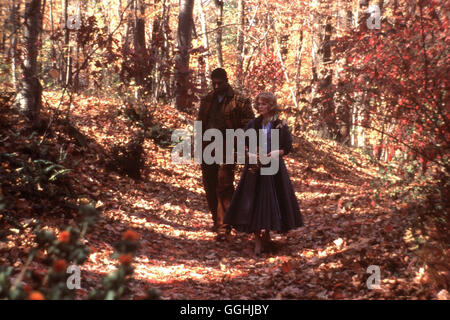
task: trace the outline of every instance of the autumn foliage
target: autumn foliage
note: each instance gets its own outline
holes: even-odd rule
[[[355,1],[257,0],[213,1],[171,1],[42,1],[42,20],[36,19],[39,42],[26,44],[24,25],[26,11],[21,1],[10,1],[0,13],[0,36],[0,299],[50,300],[55,299],[353,299],[449,299],[449,269],[450,128],[448,4],[442,0]],[[285,159],[306,225],[286,235],[275,235],[274,252],[255,258],[248,251],[249,237],[233,231],[230,242],[218,244],[214,241],[199,165],[171,163],[172,133],[179,128],[191,130],[201,96],[210,90],[209,73],[220,65],[227,70],[231,86],[253,99],[260,91],[273,91],[294,136],[293,151]],[[40,121],[39,125],[16,107],[27,58],[26,48],[32,45],[37,49],[36,74],[31,79],[39,90],[40,110],[34,110]],[[381,288],[373,290],[365,286],[370,265],[380,265],[382,272]],[[82,269],[82,288],[69,289],[67,268],[75,265]],[[368,5],[378,5],[380,12],[380,29],[368,28]],[[79,21],[79,27],[67,27],[66,15]]]
[[[368,30],[363,23],[359,30],[339,39],[337,47],[341,56],[346,60],[337,86],[333,88],[344,103],[359,104],[362,116],[355,124],[372,133],[373,157],[379,160],[381,153],[390,165],[390,169],[403,179],[405,190],[398,193],[407,201],[414,201],[418,199],[420,216],[434,217],[442,236],[446,233],[449,221],[444,213],[449,210],[448,201],[450,186],[448,179],[449,168],[450,130],[450,117],[448,84],[448,55],[444,54],[447,44],[448,16],[440,14],[445,11],[445,5],[439,1],[419,1],[412,11],[395,10],[392,16],[381,21],[382,29]],[[419,185],[420,191],[417,197],[403,194],[413,184]]]

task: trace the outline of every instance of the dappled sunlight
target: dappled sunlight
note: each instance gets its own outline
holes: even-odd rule
[[[115,243],[126,230],[134,230],[140,234],[139,247],[132,261],[135,285],[130,288],[133,297],[139,297],[147,283],[160,288],[164,299],[191,298],[197,299],[212,298],[299,298],[318,299],[330,298],[341,299],[346,297],[359,298],[390,296],[400,282],[405,289],[404,293],[413,292],[426,278],[412,267],[418,262],[403,255],[403,243],[391,241],[393,234],[398,234],[413,245],[412,237],[399,226],[403,215],[391,216],[386,200],[376,199],[368,181],[356,174],[346,174],[356,171],[353,163],[339,157],[340,169],[336,172],[334,154],[317,153],[314,159],[317,163],[308,169],[308,160],[298,159],[293,155],[286,156],[286,162],[292,181],[306,226],[292,230],[287,235],[272,233],[275,251],[255,257],[253,253],[253,236],[235,232],[227,242],[215,242],[215,233],[210,231],[212,220],[206,204],[199,164],[172,164],[170,150],[156,145],[150,138],[145,143],[145,161],[148,165],[141,180],[134,180],[122,174],[105,170],[90,153],[94,163],[87,166],[78,166],[70,173],[80,181],[73,188],[82,195],[80,201],[92,199],[101,216],[92,233],[85,235],[91,251],[83,267],[86,291],[98,284],[103,276],[117,269],[119,259],[111,257]],[[382,290],[368,290],[365,284],[369,264],[379,265],[383,273]],[[97,142],[107,148],[107,139],[113,139],[118,132],[110,131],[111,136],[98,136]],[[406,209],[399,201],[394,207],[404,214]],[[363,157],[354,152],[354,158],[363,163]],[[58,231],[61,225],[55,224],[50,229]],[[238,168],[235,175],[238,180],[242,168]],[[256,286],[264,289],[259,291],[248,290]],[[87,118],[89,113],[80,112],[80,116]],[[408,285],[409,278],[417,279]],[[305,133],[301,139],[310,139]],[[27,207],[25,201],[20,206]],[[51,218],[46,222],[51,225]]]
[[[245,277],[247,273],[237,268],[225,267],[224,263],[217,267],[210,267],[200,264],[198,261],[194,262],[187,260],[183,264],[171,265],[169,260],[168,262],[156,261],[146,258],[136,257],[136,268],[135,272],[137,276],[136,278],[157,284],[160,283],[169,283],[173,281],[185,281],[189,279],[195,280],[201,283],[207,284],[213,282],[220,282],[225,277],[232,279],[238,277]]]
[[[448,53],[448,1],[302,1],[202,1],[186,0],[142,1],[21,1],[9,0],[0,13],[1,30],[0,75],[0,300],[122,299],[436,299],[449,300],[449,218],[450,204]],[[270,137],[271,156],[282,156],[288,173],[259,179],[262,156],[255,165],[236,164],[233,180],[228,167],[204,171],[195,151],[204,151],[203,160],[212,149],[217,157],[223,144],[217,135],[207,149],[208,134],[252,126],[281,130]],[[248,225],[258,231],[267,227],[290,232],[242,233]],[[235,229],[222,235],[222,215]],[[253,153],[253,138],[247,134],[249,150]],[[192,135],[201,123],[201,139]],[[172,140],[181,131],[192,136]],[[186,161],[185,147],[190,148],[190,161]],[[264,150],[259,136],[257,154]],[[239,184],[243,193],[231,193]],[[72,285],[68,281],[70,270],[74,272]],[[241,176],[251,183],[240,183]]]
[[[371,293],[363,286],[365,274],[364,262],[354,257],[355,253],[370,247],[372,243],[380,243],[379,235],[359,237],[359,232],[367,232],[365,225],[369,216],[374,216],[382,209],[371,206],[372,194],[365,182],[361,183],[359,175],[341,176],[333,171],[333,157],[343,166],[348,166],[348,172],[361,172],[347,162],[347,158],[330,152],[310,174],[305,163],[288,156],[286,162],[299,203],[306,222],[306,227],[291,231],[287,236],[274,234],[272,239],[282,248],[277,253],[255,258],[252,253],[252,238],[241,234],[234,234],[229,244],[219,244],[214,241],[215,234],[208,231],[211,222],[204,198],[204,191],[200,184],[200,167],[195,164],[171,164],[170,159],[170,150],[150,145],[147,150],[153,150],[158,154],[146,171],[153,176],[139,183],[112,173],[112,185],[128,185],[126,193],[114,194],[118,205],[113,209],[104,209],[103,216],[114,221],[120,221],[120,225],[105,227],[112,232],[123,231],[131,226],[143,234],[142,245],[134,261],[136,279],[164,287],[163,297],[170,298],[180,297],[179,286],[195,297],[195,287],[202,285],[216,287],[225,279],[231,283],[257,283],[267,285],[272,277],[279,275],[288,281],[295,279],[296,287],[288,286],[280,292],[280,296],[327,297],[359,296]],[[104,264],[104,268],[90,269],[97,272],[108,272],[116,262],[105,254],[91,257],[99,264]],[[344,232],[354,232],[355,236],[347,239]],[[308,295],[304,290],[314,290],[314,296]],[[324,285],[336,289],[324,292]],[[295,274],[302,274],[302,279],[295,278]],[[238,169],[235,176],[238,180],[240,173]],[[362,164],[364,160],[354,153]],[[217,297],[211,291],[210,296]]]

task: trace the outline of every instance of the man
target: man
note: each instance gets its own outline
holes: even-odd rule
[[[225,130],[243,128],[254,116],[250,100],[235,92],[229,84],[226,71],[221,68],[217,68],[211,74],[213,90],[201,99],[199,112],[197,120],[202,122],[202,134],[208,129],[214,128],[222,132],[224,139],[224,158],[222,164],[209,164],[202,163],[201,167],[204,186],[209,209],[211,211],[214,224],[213,229],[217,234],[217,241],[223,241],[231,229],[223,224],[223,220],[230,203],[234,190],[233,184],[235,164],[225,164]],[[208,144],[203,143],[203,150]]]

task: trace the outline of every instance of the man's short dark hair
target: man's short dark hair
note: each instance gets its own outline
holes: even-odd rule
[[[216,79],[220,79],[227,80],[227,75],[226,71],[222,68],[216,68],[216,69],[212,71],[211,75],[211,79],[215,78]]]

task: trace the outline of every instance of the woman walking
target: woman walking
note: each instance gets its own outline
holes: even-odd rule
[[[275,95],[269,92],[261,92],[256,99],[256,109],[260,116],[250,121],[244,129],[267,130],[267,155],[272,158],[279,157],[279,169],[274,175],[261,175],[261,165],[245,165],[241,178],[223,222],[231,225],[238,231],[255,234],[255,254],[259,255],[262,251],[270,251],[270,231],[285,233],[292,229],[303,226],[303,222],[298,203],[284,162],[282,157],[290,152],[292,148],[292,138],[288,126],[278,118],[280,110],[277,104]],[[271,150],[271,129],[279,129],[279,149]],[[262,145],[260,140],[257,145]]]

